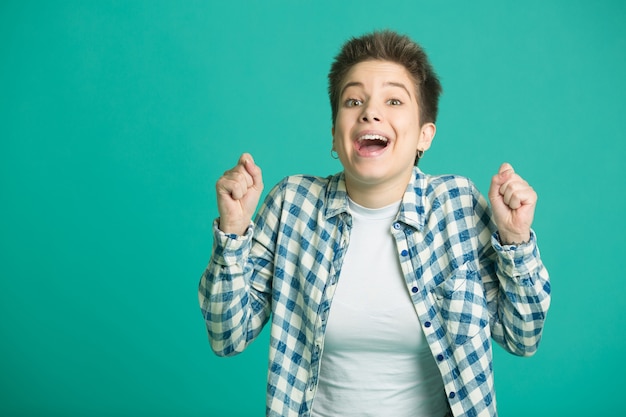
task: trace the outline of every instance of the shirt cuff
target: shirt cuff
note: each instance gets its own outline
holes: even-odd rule
[[[492,236],[492,244],[498,255],[499,270],[505,275],[517,279],[523,279],[533,275],[540,269],[541,265],[538,248],[536,242],[536,234],[531,229],[531,236],[529,241],[522,244],[502,245],[499,240],[496,232]]]
[[[254,224],[251,222],[246,231],[243,235],[229,234],[225,233],[219,229],[219,219],[215,219],[213,223],[214,244],[213,259],[217,264],[225,266],[235,265],[240,262],[243,256],[248,253],[251,246],[252,237],[254,230]]]

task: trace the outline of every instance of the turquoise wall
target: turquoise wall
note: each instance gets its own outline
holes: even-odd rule
[[[444,84],[437,138],[420,166],[429,173],[457,173],[471,177],[484,192],[501,162],[508,161],[533,184],[540,196],[535,225],[553,284],[553,302],[541,348],[535,357],[523,360],[496,349],[495,370],[501,416],[566,416],[619,415],[623,408],[625,340],[624,278],[625,225],[626,3],[621,1],[326,1],[24,1],[3,1],[0,7],[0,414],[7,416],[247,416],[264,414],[267,332],[240,357],[221,359],[211,353],[197,303],[196,284],[211,254],[211,220],[217,215],[213,183],[245,151],[251,152],[263,169],[268,188],[285,175],[299,173],[326,175],[341,168],[330,156],[330,112],[326,94],[326,75],[332,58],[346,38],[378,28],[393,28],[423,43]]]

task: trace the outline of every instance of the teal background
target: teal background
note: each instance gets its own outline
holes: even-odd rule
[[[196,285],[212,250],[211,222],[216,215],[214,181],[247,150],[264,170],[267,189],[285,175],[299,173],[326,175],[341,169],[330,157],[330,113],[326,92],[326,75],[332,58],[346,38],[378,28],[391,28],[410,35],[425,47],[444,84],[437,137],[421,166],[427,173],[457,173],[471,177],[485,194],[492,174],[505,159],[530,181],[540,195],[535,224],[543,257],[552,275],[553,301],[540,351],[530,360],[514,357],[497,348],[494,367],[501,416],[559,416],[624,415],[624,318],[625,183],[626,3],[621,1],[400,1],[396,2],[352,1],[12,1],[2,0],[0,12],[0,416],[248,416],[264,414],[267,332],[240,357],[218,359],[210,350],[197,302]]]

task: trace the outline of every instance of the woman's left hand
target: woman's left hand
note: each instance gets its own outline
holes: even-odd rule
[[[526,242],[530,241],[530,230],[537,200],[537,195],[533,188],[522,178],[514,172],[513,167],[507,163],[503,163],[497,174],[493,176],[488,196],[491,203],[494,218],[502,244],[510,244]]]

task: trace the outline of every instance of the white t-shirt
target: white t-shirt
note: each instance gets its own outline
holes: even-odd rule
[[[321,363],[318,389],[313,404],[312,417],[385,416],[403,417],[444,416],[448,409],[442,379],[423,333],[400,267],[397,249],[390,230],[401,203],[379,209],[367,209],[350,201],[353,223],[350,241],[329,314]]]

